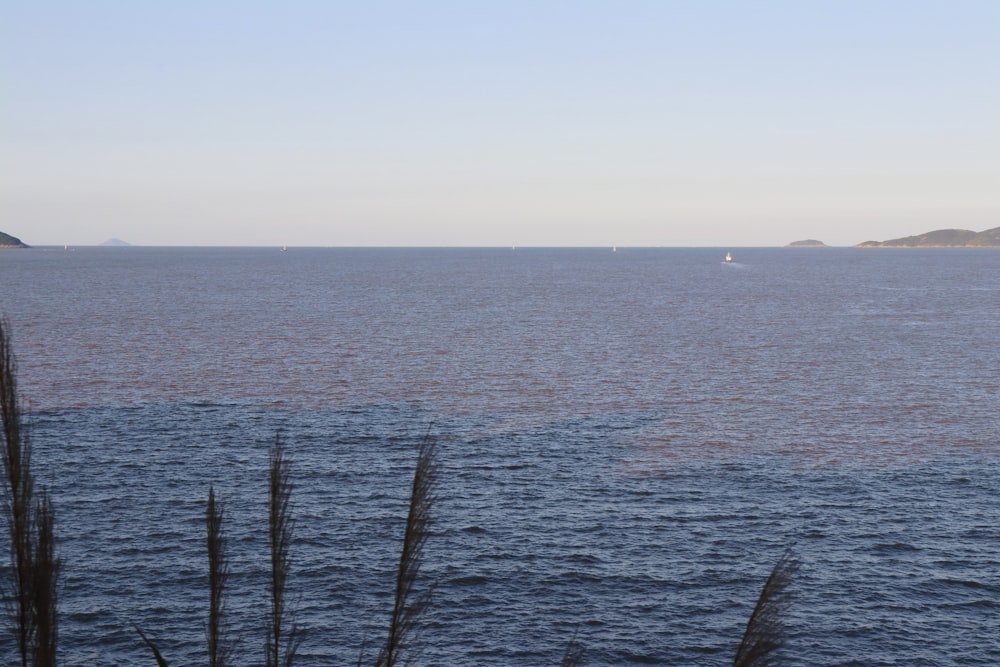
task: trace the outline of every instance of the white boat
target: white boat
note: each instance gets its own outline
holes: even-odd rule
[[[287,247],[288,246],[284,245],[281,248],[282,253],[287,251]]]
[[[732,258],[731,253],[727,252],[724,260],[726,263],[730,263],[732,262]]]

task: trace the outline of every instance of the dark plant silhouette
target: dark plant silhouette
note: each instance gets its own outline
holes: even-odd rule
[[[133,624],[133,626],[144,642],[153,654],[158,666],[159,667],[168,667],[168,664],[162,656],[154,642],[144,633],[138,625]]]
[[[438,472],[436,457],[436,441],[427,434],[420,445],[413,480],[409,507],[396,581],[395,599],[387,639],[376,661],[376,667],[392,667],[400,660],[402,652],[413,636],[418,618],[428,605],[433,593],[433,585],[419,593],[415,593],[415,586],[423,556],[423,548],[428,537],[431,520],[431,510],[434,499],[434,488]]]
[[[36,636],[34,647],[34,667],[53,667],[56,663],[57,627],[57,583],[59,563],[55,556],[54,522],[55,518],[53,504],[44,489],[38,496],[33,520],[35,525],[33,533],[34,549],[32,568],[33,579],[32,586],[33,609],[35,614]]]
[[[224,667],[228,662],[230,650],[226,642],[224,627],[224,594],[229,571],[226,556],[225,540],[222,529],[223,519],[223,510],[222,503],[216,501],[214,488],[210,487],[206,511],[207,545],[209,572],[209,609],[207,629],[207,638],[209,661],[209,667]]]
[[[751,615],[734,660],[734,667],[774,667],[778,664],[776,652],[784,645],[784,619],[789,599],[788,588],[799,568],[799,563],[789,548],[783,555],[773,569],[762,590],[757,603]],[[574,637],[567,646],[559,667],[577,667],[583,664],[584,648]]]
[[[292,487],[290,479],[290,464],[286,455],[286,447],[278,433],[270,455],[269,480],[269,529],[271,576],[270,580],[271,596],[265,650],[267,667],[290,667],[300,641],[299,633],[293,615],[288,607],[286,586],[290,567],[290,545],[292,537],[292,519],[290,515],[290,498]]]
[[[751,615],[738,650],[734,659],[734,667],[770,667],[777,664],[776,651],[784,645],[784,618],[789,599],[788,588],[799,567],[799,563],[789,549],[781,558],[774,567],[763,588],[757,603]]]
[[[4,499],[3,512],[10,540],[10,579],[3,582],[3,592],[12,617],[12,626],[22,667],[32,664],[41,667],[54,665],[57,634],[57,583],[59,564],[55,557],[54,536],[55,513],[51,502],[44,490],[36,496],[31,468],[31,445],[21,422],[22,411],[17,391],[15,362],[5,320],[0,319],[0,415],[3,437]]]

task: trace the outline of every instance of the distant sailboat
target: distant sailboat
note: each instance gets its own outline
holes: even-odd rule
[[[727,252],[724,260],[726,263],[730,263],[732,262],[732,258],[731,253]]]
[[[282,251],[280,252],[286,252],[287,250],[287,246],[285,245],[283,245],[280,250]]]

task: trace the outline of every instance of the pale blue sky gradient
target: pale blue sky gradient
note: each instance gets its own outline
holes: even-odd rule
[[[140,245],[205,245],[768,246],[810,237],[843,246],[951,226],[980,230],[1000,225],[1000,3],[993,0],[734,1],[690,0],[390,2],[187,2],[0,0],[0,229],[33,244],[95,244],[113,236]]]

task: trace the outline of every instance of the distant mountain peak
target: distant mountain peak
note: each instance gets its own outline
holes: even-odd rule
[[[104,246],[110,246],[123,247],[129,246],[133,245],[129,243],[117,238],[110,238],[99,245]]]
[[[821,241],[813,239],[807,239],[793,242],[787,245],[786,247],[829,247]]]

